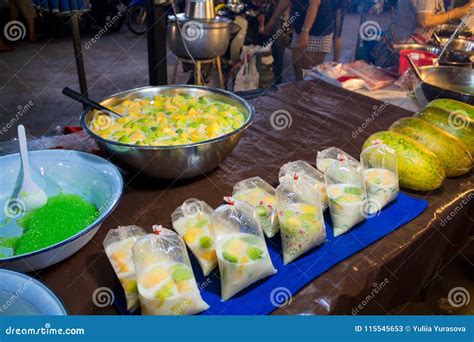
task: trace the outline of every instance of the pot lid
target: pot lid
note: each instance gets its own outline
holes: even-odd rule
[[[175,16],[176,15],[169,15],[168,18],[171,22],[176,22],[176,18],[180,23],[184,23],[191,22],[196,23],[197,26],[202,25],[204,26],[211,25],[214,27],[219,26],[225,26],[230,25],[231,21],[229,18],[218,16],[212,19],[200,19],[187,17],[184,13],[180,13]]]

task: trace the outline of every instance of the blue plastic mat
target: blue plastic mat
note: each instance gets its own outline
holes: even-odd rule
[[[267,245],[274,265],[278,272],[268,278],[258,282],[226,301],[222,301],[220,297],[220,284],[219,273],[217,269],[208,277],[204,277],[198,264],[194,257],[189,252],[196,278],[200,287],[203,299],[211,306],[203,315],[259,315],[268,314],[275,310],[278,303],[278,292],[283,296],[287,296],[289,291],[293,295],[314,279],[341,261],[356,253],[420,215],[427,207],[427,201],[413,198],[401,192],[396,200],[384,208],[379,215],[362,222],[347,233],[334,238],[331,225],[325,214],[325,219],[327,234],[327,240],[325,244],[315,248],[288,265],[283,265],[280,237],[278,233],[276,237],[267,240]],[[116,296],[116,306],[121,313],[125,313],[125,304],[121,296]]]

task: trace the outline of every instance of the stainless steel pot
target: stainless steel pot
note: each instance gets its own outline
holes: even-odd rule
[[[471,69],[445,66],[434,67],[428,66],[424,67],[419,67],[418,70],[423,81],[421,84],[421,88],[427,100],[431,101],[438,98],[448,98],[474,105],[474,70]]]
[[[215,14],[214,3],[212,0],[187,0],[185,7],[185,15],[189,18],[210,20],[215,18]]]
[[[211,20],[202,20],[192,19],[187,17],[181,13],[176,16],[172,15],[168,17],[167,38],[170,50],[177,56],[184,59],[191,59],[190,55],[195,59],[208,59],[223,55],[229,46],[231,21],[230,19],[218,16]]]
[[[139,172],[150,177],[173,180],[189,178],[202,175],[217,167],[232,151],[238,143],[242,133],[253,122],[255,114],[254,108],[245,100],[232,93],[223,90],[196,86],[178,85],[180,86],[163,86],[138,88],[112,95],[100,103],[105,106],[112,106],[121,102],[126,99],[148,98],[158,94],[163,95],[188,94],[194,96],[204,96],[234,105],[242,112],[246,119],[243,125],[231,133],[206,141],[186,145],[166,146],[141,146],[121,143],[103,138],[95,134],[90,128],[90,124],[93,117],[93,111],[85,110],[81,117],[81,125],[86,132],[93,137],[114,163],[133,172]]]

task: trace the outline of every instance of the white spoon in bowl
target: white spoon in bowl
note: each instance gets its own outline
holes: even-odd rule
[[[34,182],[31,176],[29,162],[28,158],[27,143],[24,125],[18,125],[18,134],[20,149],[20,154],[22,163],[23,171],[23,176],[22,185],[18,197],[23,203],[26,211],[30,211],[45,205],[47,201],[47,196],[45,192]]]

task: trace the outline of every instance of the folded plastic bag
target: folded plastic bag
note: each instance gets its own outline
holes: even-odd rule
[[[334,162],[345,159],[353,161],[359,163],[356,159],[344,151],[338,148],[334,147],[330,147],[321,151],[318,151],[316,161],[316,166],[319,171],[325,173],[327,168]]]
[[[396,199],[399,192],[399,183],[397,169],[397,156],[396,151],[386,145],[380,144],[367,147],[362,153],[360,157],[364,175],[365,185],[367,193],[367,199],[366,212],[370,215],[375,215],[387,204]]]
[[[340,235],[346,232],[358,223],[362,221],[367,217],[366,211],[366,199],[367,199],[362,168],[359,163],[341,157],[341,160],[333,163],[326,169],[325,176],[326,188],[328,193],[330,214],[333,225],[334,232],[334,236]]]
[[[131,226],[120,226],[116,229],[109,230],[103,242],[104,249],[109,260],[123,288],[125,294],[127,305],[127,310],[133,311],[139,307],[139,298],[134,263],[133,264],[132,250],[133,246],[137,240],[146,234],[143,228],[133,225]]]
[[[394,83],[395,79],[389,75],[384,71],[380,68],[370,64],[362,60],[358,60],[350,63],[344,64],[344,69],[350,74],[356,75],[358,77],[364,80],[366,85],[367,89],[371,91],[379,89],[384,88]]]
[[[278,232],[279,226],[277,214],[275,209],[276,205],[275,190],[274,188],[260,177],[255,177],[247,179],[238,182],[233,189],[233,197],[240,201],[246,201],[252,205],[255,209],[263,231],[267,237],[271,238]]]
[[[286,179],[293,179],[295,176],[304,175],[308,177],[311,184],[317,188],[319,192],[319,196],[321,203],[323,212],[328,206],[328,198],[327,196],[324,178],[324,174],[315,168],[305,161],[299,160],[284,164],[280,169],[279,174],[279,182],[282,183]]]
[[[319,197],[320,190],[313,180],[305,175],[300,175],[293,178],[285,178],[276,190],[277,204],[282,242],[283,250],[283,258],[284,264],[288,264],[312,248],[321,244],[325,241],[326,235],[325,225],[322,214],[322,206]]]
[[[264,236],[256,213],[254,207],[245,201],[238,201],[230,197],[226,197],[227,204],[222,205],[215,210],[211,217],[211,227],[215,241],[221,280],[221,296],[224,301],[233,296],[253,283],[277,272],[273,265],[266,245]]]
[[[217,260],[214,243],[210,229],[210,216],[212,215],[213,209],[206,203],[197,199],[188,199],[172,213],[172,222],[174,230],[183,238],[186,244],[198,261],[205,277],[217,266]]]
[[[160,226],[153,226],[154,234],[145,235],[136,242],[133,248],[133,257],[137,278],[137,285],[141,303],[142,315],[176,315],[195,314],[206,310],[209,306],[202,299],[193,273],[184,242],[175,232]]]

